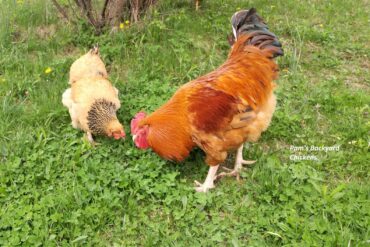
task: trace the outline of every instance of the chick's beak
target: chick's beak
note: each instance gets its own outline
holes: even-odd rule
[[[113,135],[114,139],[118,140],[122,138],[123,139],[125,139],[125,135],[126,136],[124,132],[119,132],[121,133],[113,133]]]

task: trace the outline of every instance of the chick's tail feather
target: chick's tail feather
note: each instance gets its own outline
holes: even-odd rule
[[[90,53],[94,55],[100,55],[99,52],[99,46],[100,45],[96,44],[91,48]]]
[[[70,108],[71,108],[73,103],[71,95],[71,88],[66,89],[62,96],[62,102],[65,107]]]

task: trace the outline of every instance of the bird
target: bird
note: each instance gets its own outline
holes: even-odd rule
[[[103,135],[117,139],[124,139],[126,135],[123,126],[119,121],[116,114],[121,105],[118,95],[119,93],[118,89],[114,87],[108,79],[108,74],[104,63],[101,59],[98,46],[95,46],[85,54],[76,60],[71,66],[69,74],[69,83],[70,87],[62,94],[62,102],[64,106],[68,108],[72,123],[74,128],[83,130],[86,134],[88,141],[93,145],[97,144],[94,140],[93,136],[98,135]]]
[[[283,55],[283,48],[276,35],[269,31],[267,25],[257,13],[255,8],[237,11],[232,17],[231,21],[234,38],[228,57],[222,65],[213,71],[181,86],[168,101],[148,116],[145,112],[138,112],[131,121],[131,131],[135,145],[140,149],[146,149],[150,148],[162,158],[175,161],[183,161],[194,147],[198,147],[205,152],[205,163],[210,166],[205,181],[201,183],[195,180],[196,192],[206,192],[215,187],[214,181],[224,176],[233,176],[238,177],[243,165],[255,163],[243,159],[243,146],[245,142],[256,142],[269,125],[276,107],[276,98],[273,92],[277,85],[273,82],[278,78],[278,66],[274,60],[275,57]],[[217,174],[218,169],[229,153],[236,151],[234,170]]]

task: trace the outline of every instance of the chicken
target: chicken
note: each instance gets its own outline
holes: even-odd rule
[[[107,73],[105,65],[101,59],[99,54],[99,50],[98,46],[94,46],[91,50],[84,55],[82,56],[78,59],[72,64],[70,69],[69,84],[71,84],[81,79],[86,78],[92,77],[93,78],[98,77],[106,79],[108,79],[108,73]]]
[[[205,161],[210,167],[204,184],[195,181],[197,192],[205,192],[214,187],[214,179],[227,175],[238,176],[243,164],[249,164],[255,161],[245,161],[242,156],[244,142],[255,142],[268,127],[275,109],[276,99],[273,93],[275,86],[273,81],[278,75],[278,67],[273,58],[284,54],[277,37],[269,31],[261,18],[257,14],[254,8],[235,13],[232,18],[232,25],[235,42],[226,62],[214,71],[188,83],[179,88],[168,102],[147,117],[144,112],[140,112],[131,120],[131,130],[135,144],[140,149],[150,148],[164,159],[179,161],[184,160],[192,149],[197,146],[205,152],[206,156]],[[218,166],[224,161],[231,150],[237,150],[235,165],[231,172],[217,175]]]
[[[98,47],[95,47],[87,53],[75,61],[70,68],[70,73],[69,84],[72,86],[63,93],[62,100],[63,105],[68,108],[71,118],[73,127],[85,131],[88,139],[94,145],[93,135],[104,135],[118,139],[125,138],[124,128],[117,118],[116,112],[120,107],[120,102],[118,98],[118,90],[112,85],[108,79],[108,75],[104,64],[100,57]]]

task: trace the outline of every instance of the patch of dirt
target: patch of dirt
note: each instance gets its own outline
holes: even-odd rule
[[[368,59],[364,59],[361,65],[363,68],[370,70],[370,60]]]
[[[77,59],[85,53],[76,47],[72,45],[68,45],[66,46],[65,46],[63,50],[63,54],[61,55],[71,57],[75,57],[75,59]]]
[[[310,41],[308,41],[305,45],[305,49],[309,52],[311,53],[316,51],[320,51],[322,49],[322,45],[321,47],[320,45]]]
[[[36,33],[39,38],[44,39],[48,39],[52,37],[53,37],[56,32],[56,27],[53,23],[52,25],[44,26],[40,26],[36,28]]]
[[[25,30],[20,27],[16,25],[15,24],[14,29],[10,34],[10,38],[11,36],[12,43],[23,43],[27,41],[28,40],[28,36],[26,30]]]
[[[346,86],[353,89],[358,90],[370,90],[370,83],[368,71],[370,70],[370,61],[367,56],[363,56],[363,57],[359,59],[363,60],[356,63],[354,62],[350,62],[342,67],[347,71],[347,75],[344,81]]]
[[[370,89],[369,85],[355,82],[351,82],[352,79],[349,79],[345,81],[345,83],[347,86],[351,88],[360,90],[360,89],[364,90],[368,90]]]

